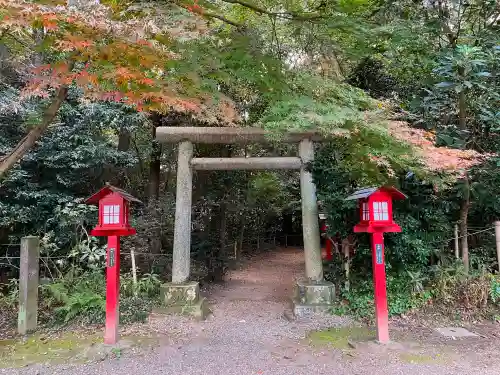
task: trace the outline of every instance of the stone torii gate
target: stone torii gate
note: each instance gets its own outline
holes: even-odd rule
[[[305,279],[298,282],[293,299],[295,315],[302,315],[315,311],[327,309],[334,298],[334,284],[323,281],[323,270],[320,243],[316,191],[311,172],[307,170],[307,166],[314,158],[314,143],[326,140],[318,132],[288,132],[280,140],[287,143],[299,143],[299,157],[243,157],[221,158],[193,158],[193,143],[214,144],[241,144],[269,142],[269,133],[259,128],[186,127],[158,127],[156,131],[156,141],[163,143],[178,143],[178,155],[175,224],[173,251],[172,282],[162,285],[162,292],[165,305],[170,311],[184,311],[203,317],[206,311],[204,299],[199,297],[199,283],[189,281],[190,273],[192,191],[193,170],[270,170],[291,169],[300,170],[301,201],[305,263]]]

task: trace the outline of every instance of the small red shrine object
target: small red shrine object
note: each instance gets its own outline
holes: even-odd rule
[[[321,236],[325,238],[325,259],[329,261],[333,260],[333,256],[332,247],[333,243],[332,240],[328,234],[328,226],[326,222],[327,216],[327,214],[323,213],[319,213],[319,218],[321,223],[320,230]]]
[[[377,338],[380,343],[389,343],[388,316],[384,247],[384,243],[383,232],[401,232],[400,226],[394,222],[393,217],[392,203],[393,199],[405,199],[408,197],[394,187],[385,186],[378,188],[365,188],[358,190],[345,200],[352,200],[357,199],[359,203],[360,223],[353,228],[355,233],[365,232],[370,233],[371,237],[375,308],[376,312]]]
[[[135,229],[130,226],[129,219],[129,206],[131,202],[142,203],[136,198],[135,198],[123,190],[108,184],[106,186],[86,200],[86,204],[97,204],[99,208],[98,224],[90,233],[94,236],[108,236],[108,241],[106,263],[107,267],[106,274],[106,319],[104,341],[105,344],[116,344],[119,339],[118,331],[119,321],[120,255],[120,236],[127,236],[136,234]]]

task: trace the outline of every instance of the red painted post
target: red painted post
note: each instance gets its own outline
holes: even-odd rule
[[[329,262],[330,261],[333,259],[332,248],[332,242],[331,238],[327,236],[325,240],[326,242],[326,258]]]
[[[120,246],[120,236],[108,236],[107,259],[106,286],[106,319],[105,328],[104,343],[113,345],[117,343],[119,339],[118,329],[119,325],[119,299],[120,277],[120,260],[119,256]]]
[[[384,243],[383,232],[376,232],[372,234],[372,259],[373,269],[374,291],[375,310],[376,314],[377,338],[379,342],[384,344],[389,342],[388,317],[388,310],[386,284],[386,278],[384,252]]]

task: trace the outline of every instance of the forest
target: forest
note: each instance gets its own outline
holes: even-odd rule
[[[395,220],[402,226],[402,233],[386,236],[389,310],[392,316],[432,306],[446,311],[459,311],[463,318],[478,314],[499,319],[500,283],[493,225],[500,217],[500,74],[500,3],[492,0],[35,0],[0,0],[0,258],[1,306],[13,312],[17,303],[16,264],[21,236],[34,235],[41,238],[42,276],[49,281],[41,286],[42,321],[55,324],[76,319],[90,322],[103,321],[105,242],[88,234],[97,219],[96,208],[83,202],[107,182],[124,189],[143,202],[131,212],[137,235],[123,240],[122,322],[145,319],[155,300],[160,283],[171,278],[177,147],[155,141],[157,126],[200,126],[257,127],[269,130],[273,135],[269,145],[197,145],[196,156],[296,156],[297,148],[279,141],[285,131],[317,129],[332,140],[318,146],[312,168],[321,207],[328,216],[329,231],[347,238],[358,219],[354,203],[343,201],[356,188],[389,184],[400,188],[409,198],[395,206]],[[194,277],[205,282],[220,281],[238,253],[261,251],[272,245],[301,245],[300,185],[297,172],[200,171],[195,174],[192,211]],[[357,247],[352,259],[349,290],[340,289],[341,301],[333,312],[364,318],[372,314],[371,258],[367,236],[356,235]],[[340,286],[345,282],[340,257],[325,263],[325,277]],[[135,284],[131,275],[131,251],[135,252],[139,276]],[[459,258],[454,252],[455,225],[459,236]]]

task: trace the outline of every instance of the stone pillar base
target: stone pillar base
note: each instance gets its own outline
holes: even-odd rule
[[[292,301],[293,307],[293,313],[294,317],[306,317],[316,313],[323,313],[328,311],[333,305],[336,298],[335,293],[335,286],[332,282],[322,281],[318,282],[305,280],[302,280],[297,282],[294,288],[294,296]]]
[[[161,307],[153,309],[152,313],[155,315],[172,314],[189,315],[201,320],[203,320],[211,313],[205,298],[200,296],[199,291],[199,286],[198,282],[186,282],[184,283],[166,283],[161,285],[160,290],[160,294],[162,303]]]

